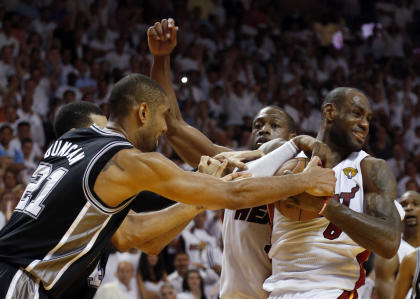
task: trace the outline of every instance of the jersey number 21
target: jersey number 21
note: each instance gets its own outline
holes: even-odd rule
[[[60,167],[53,171],[51,164],[45,163],[40,163],[40,164],[31,177],[30,182],[27,186],[15,210],[22,212],[33,218],[38,218],[44,207],[43,203],[44,201],[57,184],[64,176],[68,171],[66,168]]]

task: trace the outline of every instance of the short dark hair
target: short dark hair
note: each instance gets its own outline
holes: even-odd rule
[[[27,121],[22,121],[20,122],[19,122],[17,126],[18,128],[18,129],[24,126],[31,127],[31,124]]]
[[[56,138],[58,138],[68,131],[73,128],[81,128],[90,126],[92,123],[90,116],[90,114],[104,115],[103,111],[97,106],[91,103],[83,101],[77,101],[65,105],[61,108],[56,117],[54,123],[54,131],[56,135]]]
[[[3,124],[0,128],[0,132],[2,132],[6,129],[9,129],[12,133],[13,131],[12,127],[8,124]]]
[[[128,115],[130,110],[135,105],[144,102],[146,102],[152,109],[160,103],[166,94],[162,87],[158,83],[146,76],[139,74],[130,74],[121,79],[113,86],[109,100],[110,110],[110,118],[122,118]]]
[[[282,113],[285,117],[288,128],[289,133],[295,133],[296,135],[296,126],[295,122],[291,116],[285,111],[281,107],[274,105],[270,105],[265,108],[270,108],[275,109]]]
[[[22,145],[22,146],[26,143],[33,143],[33,140],[30,138],[24,138],[21,143]]]

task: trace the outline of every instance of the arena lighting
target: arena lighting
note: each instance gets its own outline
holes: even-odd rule
[[[181,78],[181,83],[186,84],[188,81],[188,77],[184,76],[182,77]]]

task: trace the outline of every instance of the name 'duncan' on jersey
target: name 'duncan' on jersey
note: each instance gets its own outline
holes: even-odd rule
[[[66,157],[70,166],[77,162],[85,157],[85,155],[82,148],[77,145],[67,141],[63,142],[62,140],[58,140],[51,145],[46,152],[44,156],[44,160],[45,159],[51,156],[52,157]]]

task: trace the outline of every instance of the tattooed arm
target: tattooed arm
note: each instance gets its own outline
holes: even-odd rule
[[[358,213],[339,203],[334,200],[330,200],[322,216],[324,216],[342,230],[361,246],[386,258],[390,258],[395,255],[398,249],[401,237],[401,220],[393,202],[396,196],[396,181],[389,166],[384,160],[368,157],[361,162],[361,166],[364,186],[364,213]]]

